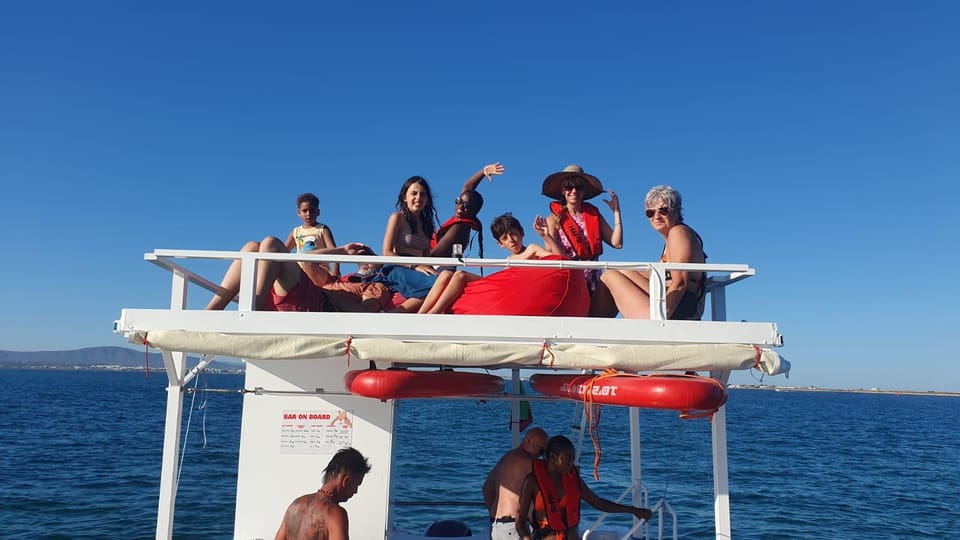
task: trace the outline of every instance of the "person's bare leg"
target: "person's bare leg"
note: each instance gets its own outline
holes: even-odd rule
[[[645,271],[631,270],[616,270],[645,292],[649,294],[649,272]]]
[[[453,276],[434,306],[427,312],[433,314],[441,314],[447,312],[462,294],[468,283],[480,279],[480,276],[464,271],[457,271]]]
[[[601,280],[607,287],[617,307],[624,318],[637,319],[650,319],[650,303],[648,294],[634,282],[622,273],[615,270],[608,270],[601,275]]]
[[[260,261],[257,277],[256,291],[257,295],[257,309],[261,309],[266,303],[267,298],[270,294],[271,288],[280,296],[286,296],[299,282],[303,272],[297,262],[285,261]],[[260,242],[260,252],[287,253],[286,247],[282,241],[274,237],[269,237]],[[329,281],[329,274],[321,263],[309,263],[313,272],[324,281]],[[327,273],[326,279],[321,275]]]
[[[431,313],[433,307],[441,296],[454,275],[454,272],[450,270],[443,270],[438,276],[419,309],[417,313]]]
[[[241,264],[241,260],[234,260],[231,264],[224,276],[220,284],[221,290],[216,293],[205,309],[210,310],[222,310],[226,308],[239,292],[240,284]],[[259,251],[260,246],[259,242],[249,241],[240,250],[244,252],[254,252]]]
[[[424,300],[417,298],[408,298],[394,308],[389,312],[396,313],[417,313],[419,308],[422,304]]]

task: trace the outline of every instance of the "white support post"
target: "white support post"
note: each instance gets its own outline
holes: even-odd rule
[[[715,539],[720,540],[731,540],[732,530],[730,512],[727,441],[725,406],[721,406],[712,418],[711,423],[713,463],[713,473],[715,497],[714,504],[715,528]],[[711,289],[711,318],[715,321],[726,321],[725,286],[719,286]],[[726,386],[731,372],[725,369],[724,371],[711,371],[710,376],[722,382]]]
[[[179,469],[180,435],[182,418],[183,396],[183,379],[186,369],[186,354],[181,352],[163,352],[163,358],[168,380],[163,449],[158,506],[156,538],[172,538]],[[174,271],[171,292],[171,311],[181,311],[186,309],[188,280],[184,272]]]
[[[183,389],[180,380],[184,370],[186,354],[178,352],[163,352],[169,381],[167,388],[167,405],[166,409],[160,491],[157,520],[157,538],[171,538],[172,534],[176,496],[178,484],[181,423],[182,419]]]
[[[651,264],[648,281],[649,285],[650,317],[651,320],[661,320],[665,318],[665,305],[666,301],[664,284],[665,270],[660,264]]]
[[[510,425],[512,441],[511,449],[519,446],[520,406],[520,401],[515,397],[511,402],[511,421]],[[520,395],[521,387],[520,374],[519,369],[514,368],[512,371],[512,393],[516,396]]]
[[[258,262],[255,258],[255,253],[243,253],[240,258],[241,266],[240,287],[238,297],[239,306],[237,311],[254,311],[256,300],[255,287]]]
[[[641,488],[642,482],[642,473],[640,427],[640,409],[632,406],[629,410],[630,440],[631,470],[632,504],[634,506],[647,507],[647,502],[644,498],[644,494]],[[638,524],[639,520],[634,517],[633,522],[634,527]]]

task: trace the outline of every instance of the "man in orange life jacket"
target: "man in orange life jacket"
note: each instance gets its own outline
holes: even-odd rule
[[[571,540],[579,538],[578,527],[580,516],[580,500],[585,501],[598,510],[609,513],[629,513],[641,520],[648,520],[651,516],[651,510],[619,504],[599,497],[583,482],[573,462],[575,454],[573,444],[567,437],[557,435],[551,438],[548,443],[544,460],[533,462],[533,471],[527,475],[522,485],[516,528],[522,540]],[[532,523],[529,521],[532,509]]]

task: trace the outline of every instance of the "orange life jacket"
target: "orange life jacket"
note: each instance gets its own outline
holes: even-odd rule
[[[597,208],[589,203],[583,202],[581,209],[584,220],[585,230],[581,230],[579,226],[564,205],[555,201],[550,203],[550,209],[552,213],[558,216],[560,229],[574,248],[579,260],[597,260],[602,253],[601,222],[600,214]]]
[[[547,517],[547,522],[540,527],[546,526],[555,533],[558,540],[566,540],[566,530],[576,527],[579,523],[580,517],[580,500],[581,496],[579,475],[575,466],[570,472],[562,476],[564,495],[561,500],[557,493],[553,481],[548,472],[545,463],[537,459],[533,463],[533,469],[540,491],[539,497],[543,500],[543,510]]]

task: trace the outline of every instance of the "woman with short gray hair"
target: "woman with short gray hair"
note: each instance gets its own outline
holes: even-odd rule
[[[660,262],[683,263],[704,263],[706,259],[701,238],[694,230],[683,222],[682,209],[682,198],[679,192],[669,185],[657,185],[648,192],[645,199],[645,214],[654,230],[664,237],[665,243]],[[702,314],[706,275],[702,272],[667,271],[665,276],[666,300],[666,318],[678,320],[699,320]],[[650,315],[649,292],[649,273],[645,271],[629,270],[607,270],[601,278],[613,297],[617,307],[624,318],[648,319]]]

